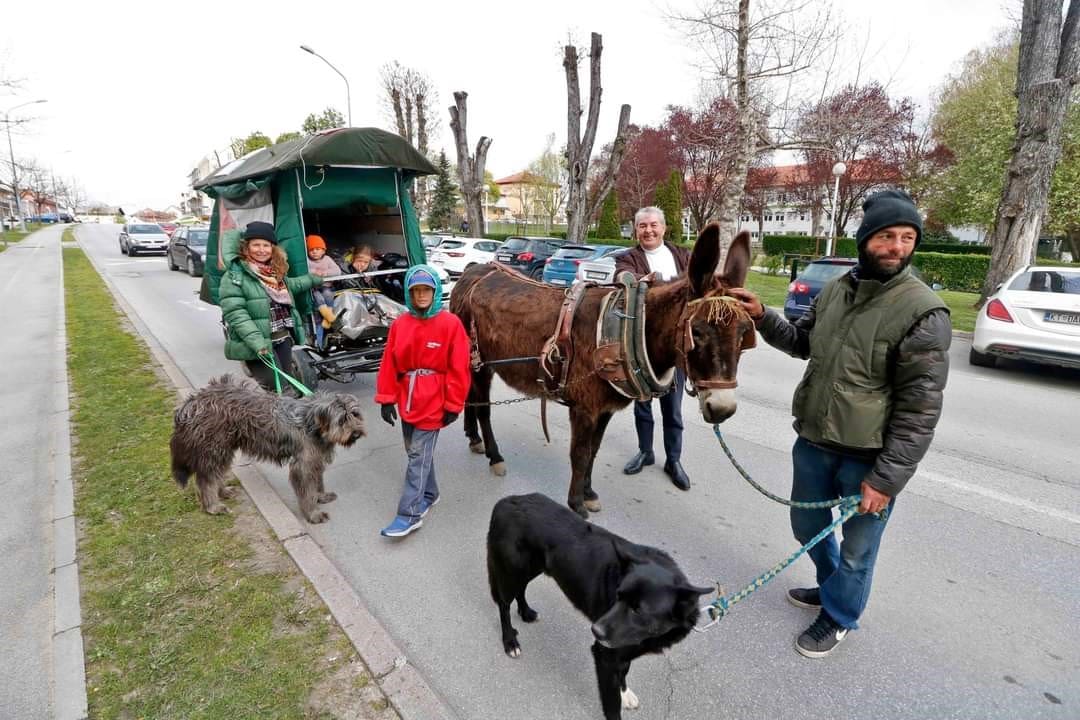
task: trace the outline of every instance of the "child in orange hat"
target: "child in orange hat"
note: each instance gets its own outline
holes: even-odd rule
[[[308,271],[321,277],[327,277],[341,275],[341,270],[333,260],[326,255],[326,244],[321,236],[314,234],[306,236],[306,245],[308,253]],[[335,319],[333,309],[333,292],[328,286],[324,285],[314,289],[313,293],[318,311],[323,318],[322,327],[329,330]]]

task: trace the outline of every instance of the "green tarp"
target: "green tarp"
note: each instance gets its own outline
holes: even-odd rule
[[[435,167],[399,136],[375,128],[327,130],[314,136],[286,142],[256,152],[225,167],[194,186],[215,198],[205,265],[205,275],[200,297],[207,302],[218,304],[218,286],[223,269],[234,256],[240,232],[237,228],[251,219],[268,219],[271,211],[279,242],[288,257],[291,277],[308,272],[303,211],[355,207],[360,214],[366,205],[397,209],[401,217],[401,231],[410,265],[426,261],[417,218],[408,193],[416,176],[436,173]],[[307,310],[308,298],[297,298],[302,310]]]
[[[231,186],[252,178],[259,178],[287,169],[299,167],[307,173],[309,185],[318,181],[313,173],[321,166],[381,167],[399,169],[408,179],[417,175],[434,174],[438,171],[427,159],[400,136],[377,128],[338,128],[261,149],[229,164],[197,183],[194,188],[214,197],[231,190]]]

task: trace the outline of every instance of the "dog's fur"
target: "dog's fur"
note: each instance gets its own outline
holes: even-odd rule
[[[267,392],[251,379],[225,375],[189,396],[176,410],[170,446],[173,476],[180,487],[186,487],[189,476],[195,473],[200,505],[209,514],[228,512],[220,500],[232,496],[234,491],[225,486],[223,480],[231,465],[236,450],[241,450],[253,458],[282,465],[289,461],[289,478],[303,515],[312,524],[328,520],[328,513],[317,509],[316,503],[328,503],[337,498],[335,493],[324,491],[324,468],[332,461],[335,446],[349,447],[366,434],[359,401],[353,396],[345,393],[320,393],[299,400]]]
[[[504,651],[512,658],[522,653],[510,617],[510,603],[516,600],[519,615],[526,622],[536,621],[537,613],[526,603],[525,590],[530,581],[542,573],[551,576],[575,607],[593,622],[592,630],[595,640],[592,649],[605,720],[619,720],[622,708],[638,708],[638,698],[627,688],[626,677],[632,660],[646,653],[660,653],[686,637],[699,619],[698,599],[712,588],[692,586],[670,556],[657,548],[636,544],[582,519],[574,512],[539,493],[502,498],[493,509],[487,540],[487,561],[491,594],[499,609]]]

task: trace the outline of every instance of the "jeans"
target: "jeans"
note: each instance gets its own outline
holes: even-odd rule
[[[419,519],[421,500],[425,499],[430,503],[439,496],[439,490],[436,482],[434,464],[434,451],[440,430],[422,430],[402,420],[403,437],[408,460],[404,486],[397,512],[398,516],[412,520]]]
[[[886,522],[871,514],[857,514],[842,525],[842,541],[838,543],[834,532],[808,552],[816,567],[816,574],[823,608],[836,623],[846,628],[855,629],[869,598],[875,563]],[[862,481],[873,467],[873,461],[830,451],[814,445],[800,437],[793,447],[793,483],[791,499],[797,501],[821,501],[860,493]],[[790,513],[792,530],[796,539],[803,545],[833,521],[833,509],[810,510],[791,508]],[[889,504],[889,517],[893,513],[894,497]]]
[[[260,359],[244,361],[253,377],[262,387],[271,392],[275,392],[275,372]],[[292,374],[292,355],[293,341],[291,337],[285,337],[272,343],[274,360],[278,368],[283,371]],[[283,391],[292,390],[291,384],[284,380],[279,380]]]
[[[316,307],[323,305],[327,306],[333,309],[334,305],[334,291],[329,287],[324,286],[320,287],[312,288],[312,293]]]
[[[676,369],[674,382],[671,391],[659,398],[662,419],[665,454],[668,462],[678,462],[681,457],[683,426],[681,408],[685,384],[685,376],[681,370]],[[654,424],[651,401],[634,402],[634,415],[639,451],[644,452],[652,452],[654,431]]]

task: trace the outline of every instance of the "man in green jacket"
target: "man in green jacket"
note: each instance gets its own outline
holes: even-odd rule
[[[910,196],[899,190],[886,190],[869,197],[863,204],[864,217],[856,234],[860,261],[851,272],[826,284],[805,315],[792,324],[773,310],[766,310],[752,292],[740,288],[730,291],[750,314],[763,338],[771,345],[809,363],[793,399],[794,426],[798,436],[793,451],[792,501],[819,501],[861,493],[859,513],[844,523],[841,543],[832,534],[808,552],[816,567],[817,587],[789,589],[788,599],[797,606],[820,610],[816,620],[794,641],[798,653],[816,659],[830,654],[857,625],[869,597],[877,553],[887,520],[876,514],[887,508],[892,515],[897,497],[927,451],[942,409],[942,395],[947,380],[951,327],[948,310],[937,295],[913,275],[908,267],[921,236],[922,220]],[[796,540],[805,544],[832,521],[832,510],[791,509],[791,523]]]

